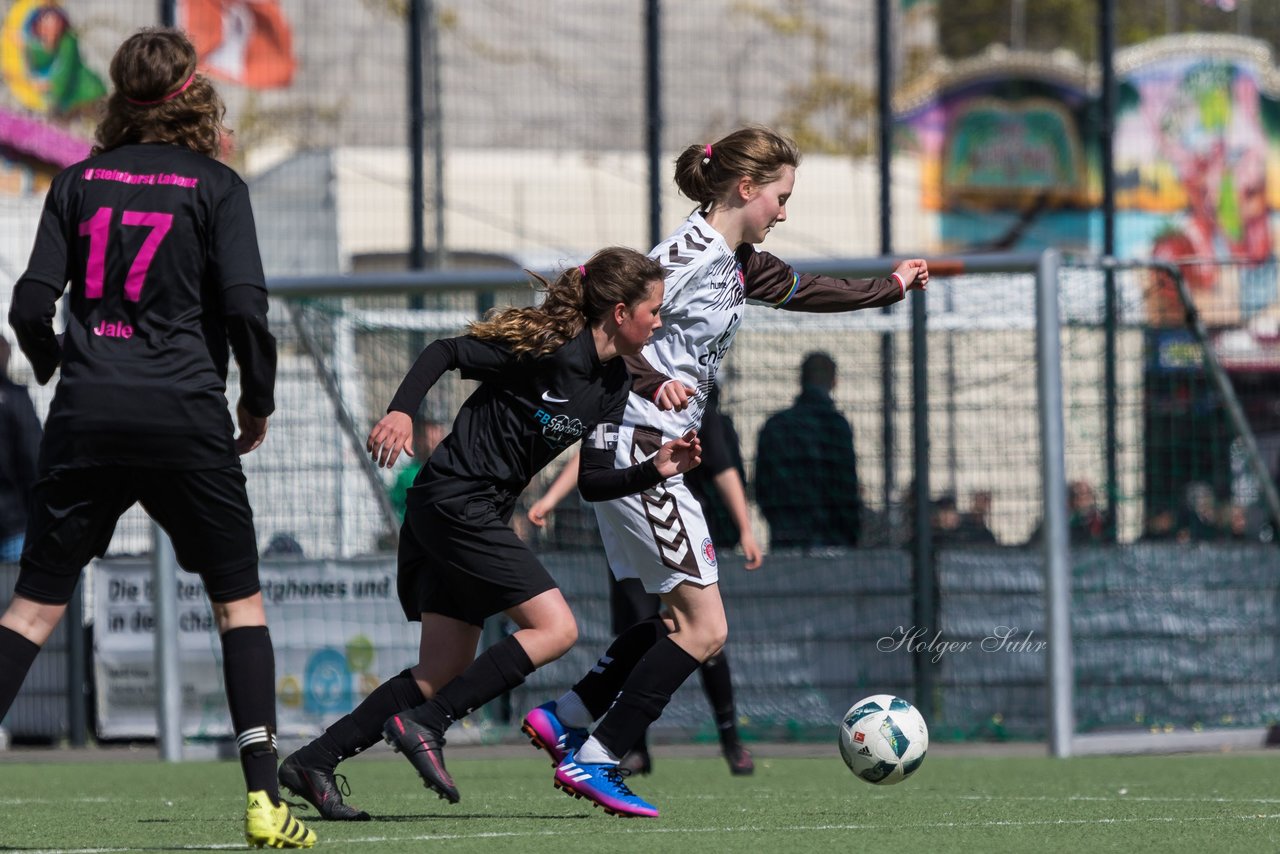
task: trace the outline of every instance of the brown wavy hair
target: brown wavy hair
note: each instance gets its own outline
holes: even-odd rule
[[[798,147],[792,140],[768,128],[757,126],[749,126],[735,131],[710,144],[711,153],[708,158],[706,144],[691,145],[681,152],[675,163],[675,182],[682,194],[698,203],[700,210],[709,210],[712,204],[729,194],[742,176],[749,177],[759,184],[766,184],[778,179],[784,166],[798,167],[801,157]]]
[[[110,76],[114,87],[95,135],[97,144],[91,149],[94,155],[128,144],[146,141],[177,144],[213,158],[220,156],[223,135],[231,133],[224,124],[225,106],[214,86],[196,71],[197,55],[194,47],[184,33],[173,28],[152,27],[140,30],[124,41],[113,56],[110,66]],[[179,92],[189,79],[191,84]]]
[[[610,247],[595,253],[583,266],[567,268],[553,282],[529,271],[535,287],[545,293],[544,301],[536,307],[515,307],[490,310],[485,319],[471,323],[467,332],[478,338],[506,342],[516,354],[543,355],[552,352],[578,335],[587,327],[601,325],[619,303],[632,308],[649,296],[651,284],[664,279],[664,269],[660,263],[634,250],[622,247]]]

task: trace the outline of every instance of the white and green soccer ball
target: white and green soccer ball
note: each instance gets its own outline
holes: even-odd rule
[[[897,783],[912,775],[923,763],[928,745],[927,725],[918,710],[907,701],[892,695],[880,694],[867,697],[852,706],[842,719],[839,734],[839,748],[845,763],[856,776],[872,784],[887,785]]]

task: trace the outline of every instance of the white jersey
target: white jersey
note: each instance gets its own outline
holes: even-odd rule
[[[661,411],[652,401],[634,392],[629,398],[624,423],[658,427],[669,440],[700,426],[708,396],[720,366],[742,320],[745,304],[744,279],[741,265],[721,235],[705,221],[701,213],[695,212],[669,237],[652,250],[650,257],[660,261],[666,270],[664,295],[661,311],[662,325],[642,351],[642,357],[657,371],[696,390],[696,394],[685,411]]]
[[[776,307],[804,311],[841,311],[889,304],[903,298],[903,284],[898,278],[851,280],[799,273],[775,257],[745,244],[734,251],[697,211],[649,254],[667,269],[661,314],[662,324],[638,357],[626,357],[634,381],[621,428],[612,438],[616,467],[627,467],[651,458],[664,443],[700,426],[715,377],[741,323],[747,297]],[[717,559],[701,506],[684,482],[683,475],[676,475],[641,493],[594,505],[610,566],[616,578],[639,578],[649,592],[666,593],[685,581],[705,587],[718,579]],[[685,411],[661,411],[653,401],[662,384],[673,379],[697,390]]]

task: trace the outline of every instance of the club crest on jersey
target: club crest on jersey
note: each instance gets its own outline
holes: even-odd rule
[[[562,414],[553,416],[542,409],[538,409],[534,417],[542,426],[542,434],[550,446],[557,448],[565,447],[581,438],[584,432],[584,426],[580,420],[566,416]]]
[[[703,555],[707,563],[711,566],[716,566],[716,554],[711,538],[704,538],[701,546]]]

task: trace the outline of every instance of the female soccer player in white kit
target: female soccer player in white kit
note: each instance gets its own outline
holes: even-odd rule
[[[904,260],[889,278],[858,280],[799,274],[781,260],[754,247],[785,217],[800,156],[793,142],[768,129],[749,126],[712,144],[690,146],[677,158],[675,179],[681,191],[699,206],[677,230],[649,253],[666,267],[663,326],[639,355],[626,360],[634,381],[618,443],[615,465],[628,466],[652,456],[664,442],[699,426],[709,392],[742,319],[747,298],[789,311],[834,312],[882,306],[901,300],[909,289],[924,289],[929,277],[924,260]],[[524,731],[557,762],[555,785],[573,796],[585,797],[615,814],[657,817],[658,810],[629,791],[616,764],[661,713],[680,684],[725,642],[728,628],[719,591],[716,556],[699,504],[678,475],[645,492],[594,505],[610,565],[617,578],[640,578],[646,589],[659,594],[676,627],[669,635],[660,620],[642,623],[618,637],[600,662],[569,693],[528,713]],[[584,729],[603,714],[602,719],[589,740]]]

